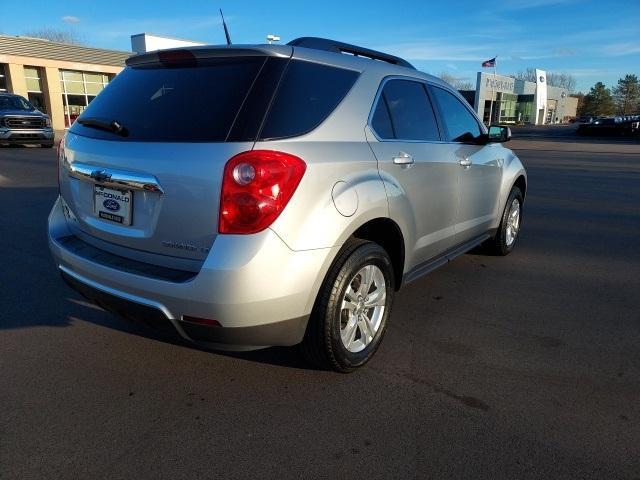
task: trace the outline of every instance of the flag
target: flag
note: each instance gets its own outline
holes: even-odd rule
[[[496,59],[496,57],[495,57],[491,59],[483,62],[482,65],[483,69],[485,67],[495,67]]]

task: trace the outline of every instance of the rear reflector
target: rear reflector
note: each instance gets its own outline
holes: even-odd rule
[[[221,327],[221,324],[217,321],[212,319],[208,319],[183,315],[182,318],[183,321],[195,324],[208,326],[215,327]]]
[[[58,144],[57,151],[56,159],[57,157],[57,176],[58,192],[60,195],[60,176],[61,170],[60,165],[63,160],[65,153],[65,138],[64,135]]]

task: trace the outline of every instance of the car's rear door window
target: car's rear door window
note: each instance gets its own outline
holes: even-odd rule
[[[381,139],[389,139],[421,141],[440,141],[440,136],[436,119],[432,106],[423,83],[409,80],[394,79],[386,82],[378,101],[372,120],[372,127]],[[388,115],[391,125],[388,125],[387,117]]]
[[[395,135],[388,108],[385,100],[382,95],[378,101],[374,113],[372,117],[371,126],[380,139],[395,139]]]
[[[286,70],[260,135],[261,139],[265,140],[297,136],[307,133],[319,126],[335,109],[347,94],[359,76],[358,72],[342,68],[298,60],[292,60]]]

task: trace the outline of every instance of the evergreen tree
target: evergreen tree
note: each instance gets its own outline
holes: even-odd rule
[[[608,116],[614,114],[616,107],[610,90],[601,82],[597,82],[587,95],[585,95],[582,110],[582,115],[601,116]]]
[[[640,83],[636,75],[628,74],[625,77],[618,80],[618,85],[613,90],[613,97],[615,101],[618,114],[625,115],[638,113],[638,109],[640,108]]]

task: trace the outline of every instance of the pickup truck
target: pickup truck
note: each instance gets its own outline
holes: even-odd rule
[[[8,93],[0,93],[0,144],[37,144],[44,148],[51,148],[54,144],[54,132],[51,126],[51,122],[50,117],[36,109],[30,102],[21,96]]]

